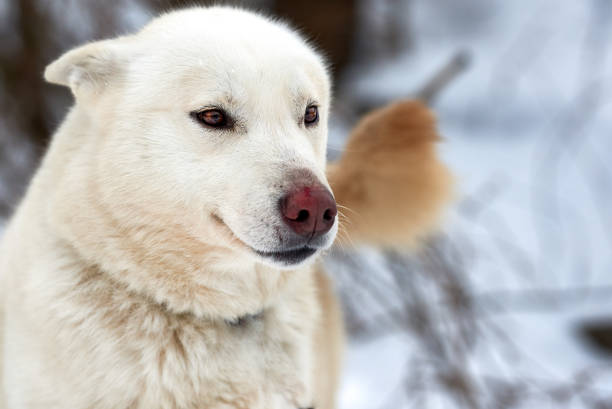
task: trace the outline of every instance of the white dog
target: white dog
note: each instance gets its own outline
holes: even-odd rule
[[[58,131],[24,198],[8,226],[0,249],[2,369],[0,373],[0,405],[8,409],[36,408],[105,409],[264,409],[333,408],[342,345],[341,316],[324,274],[311,262],[334,241],[338,227],[336,204],[326,177],[326,142],[331,83],[320,57],[296,34],[284,26],[243,10],[216,7],[187,9],[161,16],[134,35],[89,44],[69,52],[46,68],[45,79],[71,88],[77,101]],[[431,114],[418,103],[403,101],[366,117],[352,138],[344,158],[329,173],[337,197],[364,216],[353,223],[354,239],[371,237],[386,244],[412,238],[430,227],[448,192],[448,173],[435,157],[436,134]]]
[[[327,120],[330,98],[329,79],[321,59],[291,30],[248,12],[224,8],[196,8],[163,15],[135,35],[89,44],[67,53],[45,70],[46,80],[71,87],[77,102],[54,137],[52,145],[4,237],[1,259],[5,309],[4,399],[8,408],[266,408],[306,408],[330,399],[317,394],[316,377],[336,376],[315,363],[315,335],[320,309],[309,260],[332,244],[337,230],[336,207],[325,176]]]

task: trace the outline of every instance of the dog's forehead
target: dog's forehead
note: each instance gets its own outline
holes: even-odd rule
[[[149,50],[136,69],[141,79],[147,78],[150,83],[157,77],[167,79],[172,78],[192,95],[220,92],[239,99],[243,95],[272,95],[281,91],[288,97],[295,99],[314,98],[324,102],[328,99],[329,81],[324,64],[319,56],[295,33],[283,25],[242,10],[215,7],[190,9],[172,13],[155,20],[138,35],[144,47]]]

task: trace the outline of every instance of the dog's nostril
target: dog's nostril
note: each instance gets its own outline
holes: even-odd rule
[[[309,219],[309,213],[308,211],[303,209],[304,210],[300,210],[296,219],[294,220],[298,222],[303,222]]]
[[[331,221],[333,218],[331,209],[326,209],[323,215],[323,219],[326,221]]]

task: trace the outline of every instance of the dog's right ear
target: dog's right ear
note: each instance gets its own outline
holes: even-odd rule
[[[68,51],[45,68],[44,78],[49,82],[69,87],[77,99],[88,96],[98,94],[120,79],[128,62],[127,39],[114,39],[90,43]]]

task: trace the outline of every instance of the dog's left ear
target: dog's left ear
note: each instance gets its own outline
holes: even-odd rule
[[[99,94],[114,83],[119,80],[128,62],[128,40],[124,38],[107,40],[90,43],[68,51],[45,68],[44,78],[49,82],[69,87],[77,100],[89,96]]]

